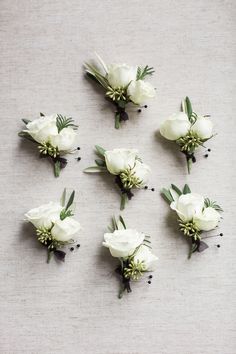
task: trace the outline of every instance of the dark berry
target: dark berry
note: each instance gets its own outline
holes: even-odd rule
[[[148,186],[146,186],[143,188],[147,190],[148,188]]]
[[[207,158],[208,156],[208,154],[205,154],[204,157]]]
[[[209,147],[208,152],[211,152],[211,149]]]
[[[78,156],[77,161],[80,161],[81,159],[81,157],[79,157]]]
[[[147,108],[149,106],[145,105],[144,104],[144,108]]]
[[[80,246],[80,244],[76,244],[78,245],[75,247],[79,248]]]
[[[153,188],[151,188],[151,191],[155,191],[155,189]]]
[[[140,109],[138,109],[138,113],[141,113],[143,111]]]
[[[219,249],[221,247],[219,243],[217,246]]]
[[[149,275],[149,279],[152,279],[153,277],[153,275]]]
[[[77,150],[80,150],[80,147],[77,147]]]
[[[70,250],[71,252],[74,251],[74,247],[71,247]]]
[[[223,233],[220,233],[220,236],[223,236]]]
[[[148,281],[148,284],[151,284],[151,281]]]

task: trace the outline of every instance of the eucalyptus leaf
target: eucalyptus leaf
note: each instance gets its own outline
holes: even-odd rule
[[[107,169],[105,167],[99,166],[93,166],[89,167],[85,169],[84,170],[85,173],[96,173],[107,172]]]
[[[191,102],[188,96],[187,98],[186,96],[185,100],[186,112],[188,116],[189,119],[189,121],[192,116],[193,111],[192,108]]]
[[[60,201],[61,206],[65,207],[63,206],[65,206],[66,196],[66,188],[65,188],[62,194]]]
[[[106,167],[106,165],[105,161],[100,159],[96,159],[95,162],[97,165],[98,166],[102,167]]]
[[[24,123],[26,125],[32,121],[27,119],[22,119],[22,120]]]
[[[182,191],[176,186],[177,185],[171,184],[171,187],[179,196],[182,195]]]
[[[170,204],[174,201],[174,199],[170,191],[164,188],[161,190],[161,193],[164,199]]]
[[[95,145],[96,150],[99,155],[103,157],[104,157],[105,152],[106,150],[101,147],[97,145]]]
[[[73,203],[75,194],[75,191],[73,191],[70,196],[66,206],[65,209],[66,210],[68,210]]]
[[[22,131],[18,133],[18,136],[26,139],[32,142],[37,143],[31,136],[29,133]]]
[[[187,194],[192,192],[191,191],[188,185],[186,184],[185,183],[183,190],[183,194]]]
[[[122,224],[124,228],[125,229],[126,229],[126,225],[123,218],[121,217],[123,216],[119,216],[119,219]]]

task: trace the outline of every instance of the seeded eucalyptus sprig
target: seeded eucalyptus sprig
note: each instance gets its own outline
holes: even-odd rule
[[[131,293],[131,282],[137,281],[143,277],[145,273],[153,270],[154,263],[157,261],[157,257],[150,251],[151,245],[150,237],[133,229],[127,228],[124,220],[121,216],[117,219],[113,216],[111,226],[108,227],[109,233],[104,235],[104,240],[103,245],[110,249],[111,255],[119,259],[119,264],[115,270],[119,276],[121,281],[121,287],[118,298],[122,298],[124,292]],[[148,284],[152,283],[149,279]],[[152,275],[148,278],[151,279]]]
[[[31,141],[38,145],[38,149],[41,157],[42,158],[48,157],[53,164],[55,177],[59,177],[61,169],[65,168],[67,164],[67,159],[63,157],[66,154],[75,152],[75,147],[74,147],[76,135],[75,131],[77,130],[78,126],[74,124],[74,120],[70,117],[63,116],[60,114],[50,116],[46,116],[42,113],[40,113],[40,118],[33,121],[26,119],[21,119],[26,126],[26,128],[17,134],[21,137]],[[65,130],[67,131],[65,135]]]
[[[96,65],[89,63],[85,63],[85,67],[86,75],[100,86],[105,92],[105,97],[115,108],[115,128],[119,129],[122,121],[128,121],[129,117],[126,111],[127,106],[130,104],[137,106],[141,106],[146,100],[155,96],[155,89],[148,83],[144,81],[146,78],[154,73],[154,69],[147,65],[144,67],[132,67],[125,64],[112,64],[107,66],[101,58],[96,54],[99,63],[101,68]]]
[[[219,212],[223,212],[222,208],[217,203],[212,201],[208,198],[205,198],[200,195],[192,193],[189,186],[186,184],[182,190],[172,183],[171,188],[167,189],[163,188],[161,191],[162,196],[170,206],[172,210],[176,211],[178,218],[179,229],[190,242],[189,259],[193,253],[197,251],[200,252],[204,251],[209,246],[201,239],[205,239],[202,237],[203,232],[212,230],[219,225],[218,224],[221,217]],[[224,234],[219,234],[217,236],[221,236]],[[207,236],[206,238],[214,236]]]

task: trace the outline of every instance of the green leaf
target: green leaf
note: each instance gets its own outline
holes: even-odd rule
[[[106,167],[106,165],[105,161],[100,159],[96,159],[95,161],[96,165],[102,167]]]
[[[191,117],[193,112],[191,102],[188,96],[187,98],[186,96],[185,101],[186,112],[187,114],[189,119],[189,121]]]
[[[126,229],[126,225],[123,218],[121,217],[123,216],[119,216],[119,219],[122,224],[124,228],[125,229]]]
[[[182,191],[176,186],[177,185],[171,184],[171,187],[179,196],[182,195]]]
[[[38,144],[31,136],[29,133],[22,131],[18,133],[18,136],[26,139],[30,141]]]
[[[185,183],[183,190],[183,194],[187,194],[192,192],[191,191],[188,185],[186,184]]]
[[[170,191],[164,188],[161,190],[161,193],[164,199],[170,204],[174,201],[174,199]]]
[[[73,203],[75,194],[75,192],[74,190],[71,194],[66,206],[65,208],[66,212]]]
[[[26,125],[32,121],[27,119],[22,119],[22,120],[24,123]]]
[[[54,164],[54,171],[55,177],[59,177],[61,168],[60,167],[60,162],[58,161],[57,160]]]
[[[65,188],[62,194],[60,201],[61,206],[65,207],[63,206],[65,206],[66,196],[66,188]]]
[[[115,217],[112,217],[112,226],[114,231],[119,229],[118,228],[118,227]]]
[[[139,66],[137,70],[136,80],[144,80],[145,77],[149,75],[152,75],[155,71],[153,67],[149,67],[147,64],[145,67],[141,67]]]
[[[100,73],[98,69],[94,66],[90,64],[86,63],[85,64],[86,73],[87,73],[90,78],[91,76],[107,90],[109,86],[109,83],[106,77]]]
[[[89,167],[85,169],[84,170],[85,173],[96,173],[107,172],[107,169],[105,167],[99,166],[93,166]]]
[[[99,155],[102,157],[104,157],[105,152],[106,150],[101,147],[97,145],[95,145],[96,151],[98,154]]]
[[[56,120],[57,130],[58,128],[58,133],[65,128],[72,127],[73,129],[77,129],[78,127],[77,125],[73,124],[74,120],[70,117],[68,118],[64,116],[64,117],[60,114],[58,114]]]

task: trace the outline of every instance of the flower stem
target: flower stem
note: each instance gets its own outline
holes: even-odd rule
[[[127,200],[127,195],[126,194],[122,194],[121,197],[120,210],[124,210],[125,208],[125,207]]]
[[[188,174],[190,174],[192,165],[192,159],[188,157],[186,157],[187,162]]]
[[[59,177],[60,173],[60,161],[56,161],[54,164],[54,171],[55,177]]]
[[[120,127],[120,114],[121,113],[117,112],[115,114],[115,129],[119,129]]]
[[[47,263],[51,263],[50,262],[52,255],[52,251],[50,250],[48,250],[47,259]]]

